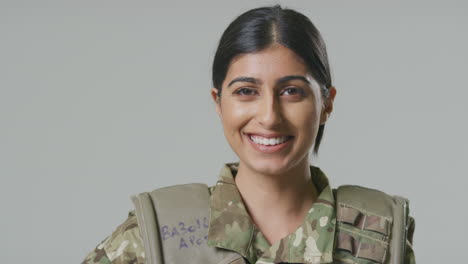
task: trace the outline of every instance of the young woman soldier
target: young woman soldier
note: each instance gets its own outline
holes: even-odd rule
[[[211,94],[228,143],[239,158],[239,162],[225,164],[215,185],[207,188],[206,216],[193,219],[191,223],[175,219],[172,224],[167,222],[162,204],[167,203],[177,204],[176,199],[169,201],[153,196],[156,214],[156,231],[143,227],[146,214],[130,212],[128,219],[90,253],[82,263],[111,263],[118,264],[141,263],[415,263],[411,244],[414,221],[408,214],[407,203],[403,203],[403,211],[398,211],[394,198],[377,191],[363,188],[347,189],[334,193],[324,173],[309,163],[311,148],[317,154],[326,123],[332,111],[336,90],[332,83],[325,44],[319,32],[307,17],[291,9],[284,9],[277,5],[249,10],[235,19],[223,33],[215,55],[212,70],[213,86]],[[151,235],[159,237],[150,245]]]

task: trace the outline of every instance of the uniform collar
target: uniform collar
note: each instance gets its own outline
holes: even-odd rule
[[[276,263],[280,262],[301,263],[332,263],[332,256],[336,218],[334,197],[327,178],[318,167],[310,166],[311,176],[319,194],[318,198],[309,211],[300,227],[295,231],[271,246],[255,225],[246,209],[234,180],[239,163],[226,163],[221,170],[216,184],[210,198],[210,221],[207,245],[235,251],[248,259],[250,263]]]

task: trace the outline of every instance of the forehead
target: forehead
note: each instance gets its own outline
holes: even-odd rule
[[[226,76],[226,80],[232,79],[239,75],[247,75],[266,80],[270,78],[275,78],[287,75],[308,75],[307,67],[302,59],[298,55],[288,48],[278,44],[274,45],[254,53],[243,54],[233,59],[230,65]]]

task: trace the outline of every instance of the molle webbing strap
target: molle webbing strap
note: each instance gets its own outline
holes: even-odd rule
[[[208,233],[210,215],[209,202],[209,192],[207,184],[197,183],[187,184],[175,185],[154,190],[151,192],[142,193],[132,197],[135,206],[135,210],[144,244],[147,264],[154,264],[204,263],[209,264],[220,264],[231,263],[237,259],[242,259],[242,256],[235,252],[214,247],[208,246],[206,242]]]
[[[362,212],[357,209],[341,204],[339,207],[337,214],[337,220],[341,222],[347,223],[354,226],[359,229],[373,231],[381,233],[388,236],[390,232],[391,224],[391,219],[387,219],[387,218],[375,215],[367,214]]]
[[[404,253],[406,237],[406,221],[408,213],[407,200],[404,198],[396,196],[391,196],[379,191],[358,186],[345,185],[338,188],[336,193],[337,213],[337,223],[336,246],[337,256],[358,263],[358,259],[365,260],[372,260],[373,262],[385,264],[402,264],[404,260]]]
[[[337,249],[344,250],[352,253],[354,257],[364,259],[369,259],[375,262],[380,263],[384,263],[386,253],[387,249],[387,245],[383,245],[379,243],[367,243],[361,240],[356,239],[355,237],[345,232],[337,232]]]

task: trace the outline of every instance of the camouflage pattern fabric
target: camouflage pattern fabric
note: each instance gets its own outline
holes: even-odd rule
[[[316,167],[310,167],[313,181],[317,188],[319,196],[307,214],[302,224],[297,230],[271,245],[252,221],[242,201],[240,193],[235,184],[234,178],[237,171],[238,163],[230,163],[223,168],[210,200],[211,213],[210,220],[210,226],[207,245],[219,247],[235,251],[246,257],[250,263],[256,263],[260,264],[285,262],[294,263],[329,263],[333,261],[332,257],[336,219],[333,193],[324,174]]]
[[[223,248],[235,251],[243,256],[245,263],[257,264],[280,263],[376,263],[362,259],[357,259],[351,255],[344,252],[334,250],[339,238],[336,238],[336,212],[333,194],[327,178],[319,168],[310,165],[312,179],[319,193],[318,198],[309,211],[300,227],[294,232],[271,245],[252,221],[245,207],[234,181],[239,163],[226,163],[221,170],[216,185],[209,187],[210,195],[210,221],[207,244],[210,246]],[[81,264],[144,264],[145,260],[143,243],[139,230],[136,215],[131,210],[126,221],[122,224],[108,237],[95,248],[85,259]],[[416,264],[412,247],[412,234],[414,230],[414,219],[411,218],[410,232],[411,238],[407,244],[405,264]]]
[[[139,230],[136,216],[132,210],[128,215],[127,220],[122,224],[108,237],[103,241],[91,252],[88,255],[82,263],[87,264],[145,264],[145,259],[143,243]]]

